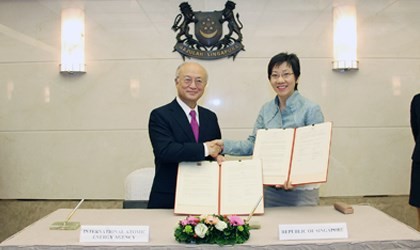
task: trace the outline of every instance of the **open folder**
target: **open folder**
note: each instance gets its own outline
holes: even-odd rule
[[[249,215],[252,210],[255,214],[260,214],[264,213],[264,207],[263,202],[260,202],[263,195],[263,183],[261,160],[241,160],[239,161],[226,161],[220,166],[215,162],[201,161],[203,162],[180,162],[178,170],[174,213],[179,214],[199,215],[204,214],[220,214],[227,215],[231,214],[242,215]],[[256,202],[259,202],[256,208],[255,213],[252,209],[256,206]]]
[[[327,181],[328,170],[332,128],[332,122],[327,122],[297,128],[279,129],[266,129],[258,130],[253,155],[253,159],[261,159],[263,167],[265,185],[274,185],[278,184],[282,185],[289,180],[295,185],[313,183],[321,183]]]

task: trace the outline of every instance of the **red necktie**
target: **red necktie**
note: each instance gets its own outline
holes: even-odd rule
[[[195,110],[191,110],[190,112],[191,120],[190,124],[195,138],[196,142],[198,142],[199,132],[199,126],[196,118],[196,114]]]

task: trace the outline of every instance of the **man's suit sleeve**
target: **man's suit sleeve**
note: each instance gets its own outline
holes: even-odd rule
[[[413,99],[411,103],[410,110],[410,123],[415,142],[414,150],[413,151],[412,156],[412,160],[416,162],[420,162],[420,110],[420,94],[417,94]]]
[[[410,112],[410,122],[413,136],[416,143],[420,143],[420,142],[416,141],[419,136],[419,128],[420,124],[418,123],[420,118],[418,115],[420,112],[420,95],[416,95],[413,99],[411,103]]]

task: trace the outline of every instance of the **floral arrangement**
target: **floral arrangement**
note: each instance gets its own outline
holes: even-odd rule
[[[222,215],[212,215],[190,216],[192,215],[186,217],[186,219],[180,220],[175,230],[174,236],[177,241],[183,243],[206,244],[231,245],[243,243],[249,239],[250,235],[250,225],[240,217],[235,215],[226,216]]]

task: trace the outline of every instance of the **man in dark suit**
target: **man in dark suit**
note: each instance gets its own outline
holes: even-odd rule
[[[412,155],[411,183],[410,188],[409,200],[409,204],[417,208],[418,219],[417,220],[417,230],[420,231],[420,94],[418,94],[413,97],[410,107],[410,121],[412,133],[414,137],[415,146]]]
[[[197,105],[198,100],[203,94],[207,84],[208,76],[206,71],[199,63],[187,62],[179,66],[176,71],[175,83],[177,91],[177,97],[170,103],[155,109],[151,112],[149,122],[149,135],[152,145],[155,158],[155,175],[149,200],[148,208],[174,208],[177,172],[179,163],[185,161],[198,161],[215,159],[222,150],[213,140],[222,138],[216,114],[205,108]],[[198,127],[198,135],[194,134],[191,123],[194,118],[190,114],[191,110],[195,110]]]

